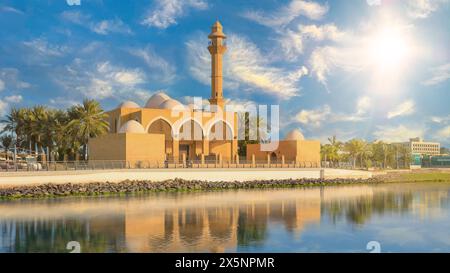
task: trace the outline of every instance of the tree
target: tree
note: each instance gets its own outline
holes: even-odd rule
[[[99,136],[104,134],[108,132],[109,128],[108,123],[106,120],[108,116],[103,110],[98,102],[94,100],[85,99],[82,105],[77,105],[72,107],[68,112],[69,116],[71,119],[67,126],[68,131],[69,135],[75,137],[84,148],[84,159],[87,160],[88,158],[88,144],[89,138]]]
[[[339,162],[340,158],[339,153],[342,148],[342,142],[338,141],[335,135],[329,138],[328,139],[330,146],[329,160],[335,164],[337,162]]]
[[[0,137],[0,143],[4,151],[7,162],[8,160],[8,152],[11,147],[13,143],[13,137],[10,135],[4,135]]]
[[[360,158],[364,149],[365,143],[363,140],[357,139],[352,139],[346,143],[344,147],[345,149],[349,154],[352,159],[353,163],[352,164],[353,168],[356,168],[356,161],[359,155]]]
[[[19,145],[24,141],[25,141],[23,133],[24,128],[25,116],[27,111],[23,108],[19,109],[13,107],[8,115],[6,115],[5,119],[1,120],[0,123],[4,124],[3,131],[2,129],[1,133],[8,133],[13,136],[14,136],[14,140],[13,142],[15,146]]]
[[[258,116],[250,116],[250,112],[242,112],[238,114],[238,125],[239,137],[244,139],[238,139],[238,151],[240,156],[246,155],[246,150],[247,144],[254,144],[258,143],[262,140],[264,140],[268,137],[265,131],[260,128],[267,128],[266,121],[262,118]],[[257,128],[250,128],[250,125],[255,125]]]

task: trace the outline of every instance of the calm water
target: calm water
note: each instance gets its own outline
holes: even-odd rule
[[[158,193],[120,197],[100,197],[67,198],[47,200],[26,200],[0,201],[0,252],[68,252],[65,245],[70,241],[79,241],[82,252],[319,252],[368,252],[365,247],[369,241],[379,241],[382,252],[450,252],[450,183],[418,183],[365,186],[339,186],[323,188],[264,190],[248,190],[194,193]]]

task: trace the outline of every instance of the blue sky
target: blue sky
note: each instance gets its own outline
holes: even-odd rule
[[[193,96],[209,97],[210,89],[209,76],[210,72],[207,34],[216,19],[220,20],[228,37],[228,51],[224,58],[224,96],[231,99],[230,103],[239,105],[258,104],[280,104],[282,134],[292,129],[300,129],[306,137],[324,140],[332,134],[343,140],[358,137],[373,140],[399,141],[418,136],[450,146],[450,0],[355,0],[347,1],[257,0],[242,1],[224,0],[171,0],[137,1],[79,0],[18,1],[0,0],[0,115],[7,113],[11,107],[30,106],[40,104],[62,108],[81,102],[85,97],[98,99],[106,110],[114,108],[123,100],[132,100],[143,106],[150,95],[161,90],[185,103]]]

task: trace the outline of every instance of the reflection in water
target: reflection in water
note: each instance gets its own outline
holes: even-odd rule
[[[345,223],[343,229],[352,231],[351,226],[368,227],[368,223],[372,221],[371,225],[383,226],[391,219],[419,219],[430,221],[437,217],[444,217],[447,224],[450,220],[448,216],[450,184],[393,184],[389,185],[332,187],[324,188],[264,190],[248,190],[195,193],[164,193],[140,195],[126,197],[92,198],[73,198],[46,200],[20,200],[0,202],[0,252],[67,252],[66,245],[69,241],[79,241],[83,252],[178,252],[277,251],[268,246],[270,242],[277,240],[276,233],[279,238],[289,238],[276,248],[282,251],[300,251],[309,246],[308,238],[316,231],[326,230],[320,235],[334,237],[332,226],[337,229],[340,223]],[[327,245],[326,241],[317,241],[313,243]],[[323,251],[333,251],[323,247]]]

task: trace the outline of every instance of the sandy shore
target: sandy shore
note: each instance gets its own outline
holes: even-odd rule
[[[34,185],[49,183],[61,184],[66,183],[116,182],[120,182],[126,180],[143,180],[156,182],[171,179],[180,178],[186,180],[198,180],[214,182],[222,181],[226,182],[235,181],[269,180],[273,179],[278,180],[289,179],[312,178],[320,178],[320,169],[316,168],[306,169],[279,169],[275,168],[267,169],[259,168],[261,169],[164,169],[138,170],[134,169],[114,170],[59,171],[23,172],[8,172],[0,173],[0,187],[4,187]],[[356,170],[325,169],[325,179],[343,178],[356,179],[360,178],[365,179],[373,177],[372,172]]]

